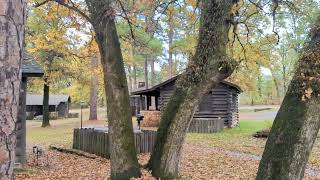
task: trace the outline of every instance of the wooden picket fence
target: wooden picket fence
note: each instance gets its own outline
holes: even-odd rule
[[[73,140],[73,149],[81,150],[82,151],[106,158],[110,158],[110,143],[108,133],[102,130],[98,130],[93,128],[83,128],[81,129],[74,129]],[[156,137],[156,131],[148,130],[141,130],[141,132],[136,132],[134,133],[134,137],[135,145],[137,153],[145,153],[152,152],[155,143]]]
[[[196,119],[194,118],[191,123],[189,127],[188,133],[215,133],[223,130],[224,128],[224,121],[219,119],[202,119],[198,118]]]

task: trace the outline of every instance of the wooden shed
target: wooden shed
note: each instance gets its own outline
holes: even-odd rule
[[[226,81],[222,81],[219,85],[206,94],[202,99],[193,117],[193,119],[189,128],[189,132],[215,132],[221,130],[224,126],[229,127],[233,127],[238,126],[239,122],[238,101],[238,94],[242,91],[240,87],[232,83]],[[173,93],[175,88],[175,83],[179,75],[172,78],[152,87],[153,88],[139,90],[132,92],[132,96],[131,100],[135,103],[137,113],[140,113],[140,111],[159,111],[163,110]],[[208,128],[209,125],[212,128]]]
[[[67,118],[69,113],[69,108],[71,100],[69,95],[50,95],[49,98],[49,112],[54,112],[58,115],[56,116],[62,118]],[[43,113],[43,95],[39,94],[27,94],[26,101],[26,112],[32,114],[32,116],[42,115]]]

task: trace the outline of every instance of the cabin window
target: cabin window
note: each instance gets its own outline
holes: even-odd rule
[[[211,94],[206,94],[208,95],[204,95],[201,100],[199,105],[198,110],[200,112],[211,112],[212,110],[212,101]]]

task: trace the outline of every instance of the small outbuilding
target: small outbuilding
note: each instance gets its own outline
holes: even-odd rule
[[[54,113],[56,113],[57,117],[62,118],[67,118],[69,113],[69,108],[71,100],[69,95],[50,95],[49,98],[49,112]],[[26,99],[26,110],[27,114],[31,114],[31,116],[34,116],[43,115],[43,95],[39,94],[27,94]]]
[[[189,128],[189,132],[198,132],[207,133],[216,132],[221,130],[225,127],[234,127],[239,125],[238,96],[242,91],[240,87],[237,85],[226,81],[222,81],[218,86],[214,88],[203,97],[194,115],[191,123]],[[148,89],[139,90],[132,92],[131,103],[135,105],[137,114],[150,114],[149,111],[159,111],[163,110],[173,94],[175,87],[176,80],[180,76],[176,76],[163,82]]]

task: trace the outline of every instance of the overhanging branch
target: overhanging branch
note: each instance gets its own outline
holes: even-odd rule
[[[63,0],[43,0],[45,1],[38,3],[37,1],[36,4],[35,3],[34,7],[36,7],[36,8],[41,6],[51,1],[51,2],[55,2],[69,9],[74,11],[84,18],[89,22],[92,24],[93,24],[93,22],[89,16],[85,13],[82,11],[72,3],[74,5],[70,5],[64,2],[66,1]]]

